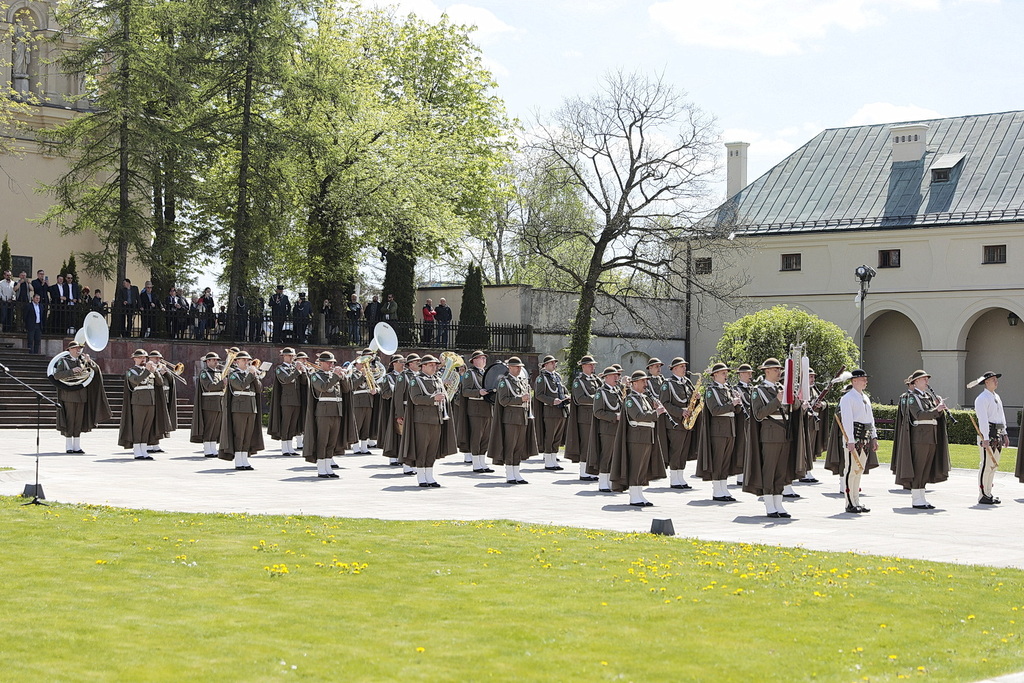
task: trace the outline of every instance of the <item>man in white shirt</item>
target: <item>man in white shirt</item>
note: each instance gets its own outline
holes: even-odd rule
[[[992,490],[995,472],[998,471],[1002,448],[1009,446],[1004,408],[999,396],[995,391],[1002,373],[984,372],[979,379],[985,388],[976,399],[974,405],[980,433],[978,438],[980,455],[979,474],[980,497],[979,504],[992,505],[1000,503],[1000,499],[993,497]]]
[[[871,511],[860,504],[860,487],[862,475],[866,470],[868,458],[868,449],[878,451],[877,433],[871,408],[870,400],[864,393],[869,377],[863,369],[854,369],[850,381],[851,389],[845,393],[839,402],[840,417],[846,439],[844,457],[843,482],[847,513],[859,514]]]
[[[3,272],[3,278],[0,282],[0,328],[5,333],[10,332],[13,326],[15,299],[15,291],[11,271],[7,270]]]

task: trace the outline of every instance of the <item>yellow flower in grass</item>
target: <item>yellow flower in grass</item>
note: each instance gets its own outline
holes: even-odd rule
[[[417,653],[421,653],[425,652],[425,648],[421,646],[419,647],[417,647],[416,650]]]

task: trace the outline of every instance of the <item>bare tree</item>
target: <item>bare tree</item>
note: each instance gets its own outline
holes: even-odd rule
[[[661,77],[616,72],[604,77],[597,93],[588,98],[571,98],[549,119],[536,122],[525,147],[535,161],[534,178],[548,198],[573,194],[585,208],[585,220],[566,220],[565,202],[555,202],[549,210],[528,211],[519,238],[547,267],[572,282],[581,295],[571,328],[569,368],[588,351],[593,315],[601,293],[625,312],[631,311],[623,297],[638,294],[691,299],[694,295],[728,301],[744,283],[724,280],[694,266],[693,252],[719,255],[718,272],[736,248],[725,238],[729,226],[700,221],[710,210],[709,182],[719,170],[715,161],[718,139],[713,120]],[[564,244],[583,249],[577,258],[567,259],[561,255]],[[689,320],[679,322],[688,331]]]

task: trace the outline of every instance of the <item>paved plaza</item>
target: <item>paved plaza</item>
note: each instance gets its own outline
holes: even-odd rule
[[[822,483],[796,485],[803,498],[785,503],[794,518],[780,521],[764,517],[764,506],[753,496],[731,487],[736,503],[711,502],[710,484],[691,477],[692,491],[672,490],[665,479],[646,489],[654,508],[630,508],[627,495],[598,493],[596,483],[580,482],[576,466],[563,460],[564,472],[545,471],[540,457],[529,460],[521,470],[529,485],[507,485],[501,467],[493,474],[473,474],[461,455],[444,458],[434,470],[442,488],[424,489],[376,452],[372,455],[338,457],[340,479],[317,479],[315,468],[297,456],[281,456],[276,441],[269,441],[270,450],[250,458],[255,471],[237,473],[229,462],[202,457],[200,446],[190,443],[184,430],[163,441],[164,454],[157,454],[154,461],[136,461],[116,444],[116,430],[99,430],[83,436],[84,455],[65,455],[63,438],[53,430],[41,433],[40,480],[48,500],[172,511],[298,514],[405,520],[424,519],[500,519],[625,531],[649,531],[653,519],[671,518],[677,535],[704,539],[804,547],[817,550],[849,551],[971,564],[1024,568],[1024,544],[1020,543],[1019,526],[1024,510],[1024,485],[1008,474],[997,474],[995,492],[1004,502],[998,506],[978,506],[976,474],[973,470],[952,470],[949,481],[929,487],[928,496],[936,511],[913,510],[909,493],[897,488],[886,465],[864,478],[862,502],[873,510],[869,515],[846,515],[836,479],[818,464],[815,473]],[[0,430],[0,467],[14,467],[14,471],[0,471],[0,495],[18,495],[34,478],[35,430]]]

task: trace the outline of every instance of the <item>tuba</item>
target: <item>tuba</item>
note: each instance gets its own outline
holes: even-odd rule
[[[370,349],[375,352],[379,351],[386,355],[392,355],[398,350],[398,337],[396,331],[388,323],[380,322],[374,328],[373,338],[369,346]]]
[[[74,340],[80,344],[97,352],[101,351],[107,346],[109,339],[109,329],[102,315],[94,311],[87,315]],[[69,352],[64,351],[56,355],[49,363],[46,373],[51,382],[64,388],[73,389],[80,389],[89,385],[94,379],[99,370],[98,365],[87,356],[83,355],[85,362],[83,366],[84,372],[78,376],[62,380],[53,379],[57,364],[62,358],[70,356]]]
[[[446,351],[440,354],[444,365],[441,376],[441,381],[448,401],[452,400],[459,388],[461,381],[461,374],[458,370],[466,365],[461,356],[454,352]]]

